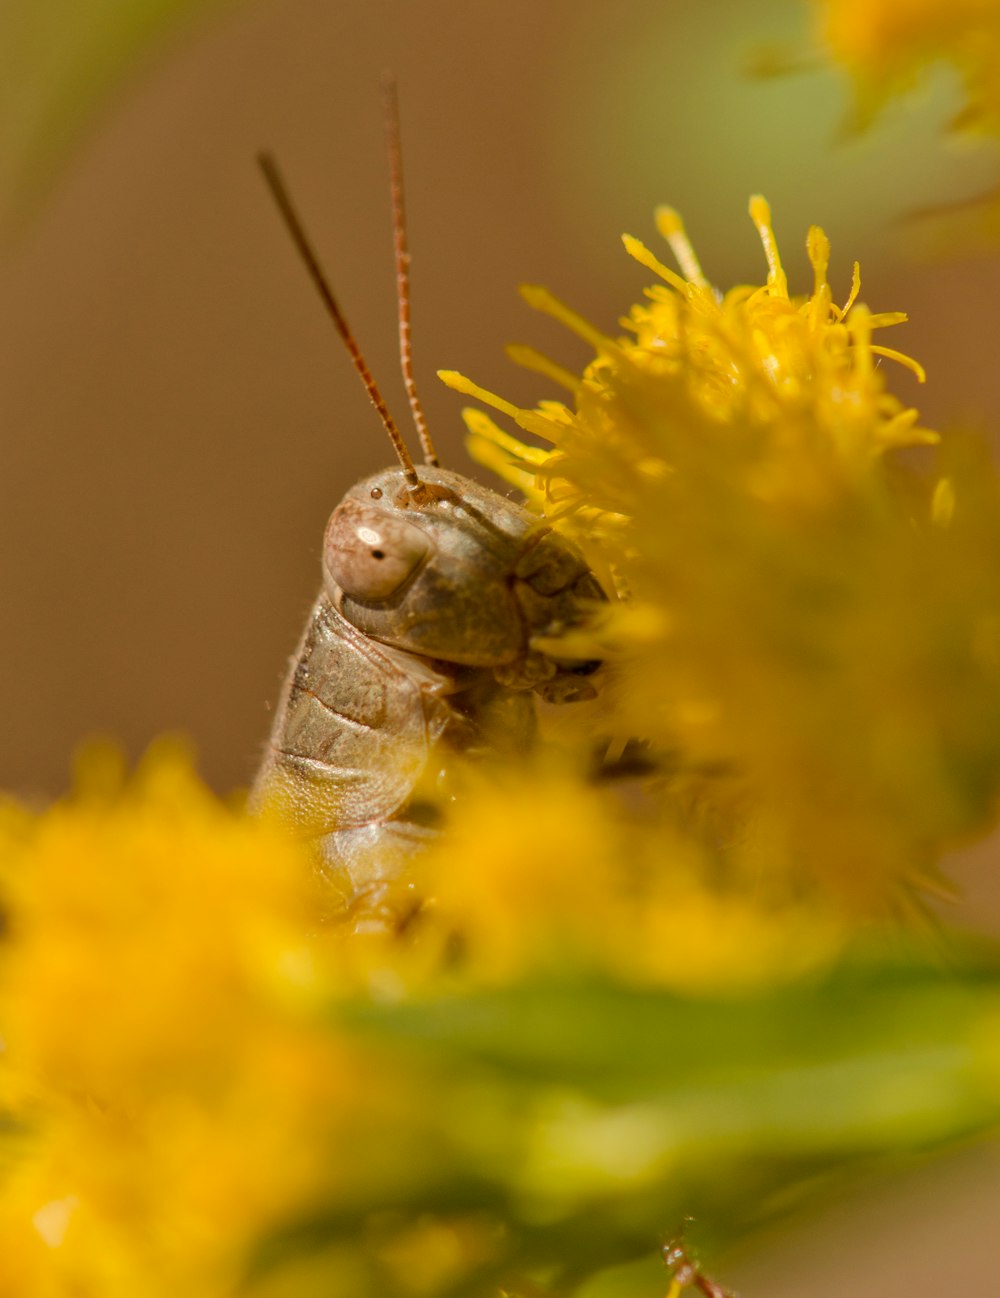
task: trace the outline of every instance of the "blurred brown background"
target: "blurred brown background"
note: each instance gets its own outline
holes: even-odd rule
[[[834,287],[846,297],[853,257],[862,259],[863,297],[874,309],[907,309],[913,322],[890,341],[928,363],[926,392],[900,369],[891,382],[936,427],[962,419],[1000,428],[1000,374],[994,357],[1000,256],[948,263],[912,261],[908,212],[985,188],[997,156],[968,153],[940,133],[957,100],[944,73],[862,141],[841,138],[848,88],[819,69],[767,82],[744,75],[750,55],[775,42],[803,45],[806,6],[793,0],[546,0],[260,0],[190,26],[146,63],[86,132],[30,210],[12,213],[0,281],[0,787],[43,798],[64,789],[72,749],[92,732],[115,735],[134,755],[163,730],[192,736],[206,777],[221,790],[249,780],[285,666],[318,583],[318,549],[326,516],[350,482],[390,461],[389,447],[266,195],[252,159],[262,145],[276,151],[354,328],[401,420],[389,209],[378,80],[388,66],[400,79],[413,267],[416,367],[445,463],[465,469],[458,398],[440,387],[433,370],[449,366],[524,404],[547,394],[545,384],[505,361],[504,343],[529,340],[574,365],[586,357],[573,340],[519,303],[517,282],[542,281],[608,331],[649,278],[617,244],[623,228],[653,241],[652,206],[666,200],[683,210],[708,274],[720,285],[764,277],[759,246],[745,212],[750,191],[767,193],[794,284],[810,286],[802,251],[807,223],[820,221],[834,239]],[[777,1247],[765,1268],[746,1260],[745,1292],[771,1298],[1000,1292],[990,1260],[997,1171],[992,1155],[972,1155],[966,1168],[916,1177],[903,1217],[880,1223],[877,1253],[864,1252],[876,1213],[870,1205],[830,1225],[832,1243]],[[990,896],[989,876],[969,866],[974,911]]]

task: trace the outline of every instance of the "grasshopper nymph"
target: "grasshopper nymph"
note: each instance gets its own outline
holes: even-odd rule
[[[319,265],[271,157],[260,158],[265,178],[395,448],[399,463],[353,486],[329,518],[323,545],[322,586],[290,668],[252,797],[255,806],[273,805],[317,846],[321,864],[356,915],[391,921],[386,885],[434,830],[414,795],[420,782],[453,752],[529,745],[536,721],[531,693],[558,704],[594,696],[595,661],[551,656],[536,645],[581,624],[604,593],[579,552],[525,508],[438,463],[411,376],[408,264],[395,90],[387,91],[402,369],[425,461],[416,468]]]

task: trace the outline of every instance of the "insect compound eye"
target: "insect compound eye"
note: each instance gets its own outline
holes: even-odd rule
[[[335,510],[329,521],[324,542],[324,566],[331,579],[347,596],[362,602],[379,602],[394,594],[422,565],[431,550],[430,540],[422,530],[405,520],[348,498]]]

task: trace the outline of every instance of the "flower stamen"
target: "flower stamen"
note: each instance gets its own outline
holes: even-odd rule
[[[666,205],[660,205],[655,212],[655,220],[658,231],[669,245],[685,278],[691,283],[703,288],[711,288],[703,272],[698,258],[688,236],[681,217],[675,209]]]
[[[773,230],[770,207],[762,195],[755,195],[750,198],[749,213],[756,227],[761,240],[769,268],[768,279],[768,290],[771,296],[788,299],[787,278],[782,266]]]

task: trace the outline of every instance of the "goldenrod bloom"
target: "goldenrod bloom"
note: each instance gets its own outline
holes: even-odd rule
[[[220,1295],[233,1290],[250,1242],[331,1180],[327,1144],[361,1083],[352,1053],[314,1026],[322,988],[306,920],[310,908],[308,859],[286,837],[222,806],[193,778],[185,758],[154,752],[131,784],[122,783],[113,754],[91,754],[79,795],[36,819],[10,808],[0,820],[2,903],[9,929],[0,959],[0,1016],[8,1129],[0,1203],[0,1292],[23,1295]]]
[[[597,357],[577,380],[523,349],[515,356],[571,386],[574,401],[518,410],[456,375],[443,375],[452,386],[488,401],[552,448],[524,446],[478,411],[466,412],[472,453],[524,488],[555,525],[572,534],[625,596],[596,633],[595,651],[611,661],[604,728],[620,744],[632,735],[648,740],[665,767],[695,777],[699,805],[711,808],[709,839],[725,839],[729,864],[742,876],[817,880],[866,907],[899,900],[899,880],[928,882],[941,846],[986,820],[996,795],[1000,740],[1000,664],[994,643],[1000,605],[1000,494],[993,471],[959,459],[960,442],[942,452],[937,472],[894,454],[938,441],[888,388],[884,359],[924,375],[915,361],[874,341],[877,331],[906,320],[899,312],[874,313],[858,301],[859,271],[847,301],[837,306],[828,283],[829,241],[816,227],[806,237],[814,284],[803,297],[790,294],[766,204],[756,197],[750,208],[767,256],[767,283],[718,294],[706,279],[676,214],[664,209],[657,219],[684,273],[679,276],[633,238],[625,246],[661,280],[625,318],[626,337],[608,338],[539,289],[525,296],[592,343]]]
[[[308,852],[276,826],[222,805],[197,782],[182,754],[161,745],[129,781],[111,749],[88,753],[73,797],[37,816],[10,804],[0,808],[0,898],[8,928],[0,960],[0,1100],[6,1129],[0,1147],[0,1292],[45,1296],[189,1295],[220,1298],[240,1292],[255,1249],[301,1215],[367,1213],[442,1175],[441,1142],[461,1110],[466,1080],[447,1103],[438,1095],[445,1080],[388,1065],[337,1030],[333,1007],[364,1000],[367,988],[392,999],[515,983],[533,975],[611,976],[629,983],[696,989],[766,987],[831,958],[842,944],[842,928],[814,913],[766,915],[749,897],[715,897],[698,872],[695,851],[675,830],[671,860],[660,859],[665,838],[628,831],[612,799],[591,798],[575,770],[509,770],[485,779],[468,772],[451,834],[416,876],[430,906],[414,927],[415,942],[365,940],[315,918],[325,910]],[[354,1227],[331,1255],[304,1267],[301,1283],[344,1298],[443,1287],[502,1251],[502,1220],[457,1204],[451,1214],[406,1216]],[[448,1176],[465,1177],[496,1143],[498,1159],[512,1137],[503,1091],[461,1121]],[[275,1293],[301,1292],[283,1269]],[[542,1194],[549,1172],[540,1164],[531,1194]],[[465,952],[460,970],[451,954],[457,939]]]
[[[841,954],[854,932],[831,908],[778,896],[758,879],[748,886],[726,886],[718,876],[718,860],[693,821],[683,824],[633,789],[623,802],[619,789],[588,788],[579,769],[526,763],[522,770],[466,772],[466,785],[450,815],[447,837],[422,860],[415,871],[420,890],[433,900],[420,924],[419,959],[439,953],[438,966],[448,967],[445,953],[459,951],[461,977],[476,984],[506,984],[532,976],[562,977],[599,971],[621,982],[705,994],[722,990],[741,993],[794,980],[808,970],[820,970]]]
[[[1000,1066],[995,1041],[1000,979],[988,964],[965,983],[908,964],[855,964],[835,975],[844,926],[812,905],[772,907],[724,886],[688,829],[621,815],[614,799],[559,767],[469,777],[450,835],[419,871],[428,906],[402,940],[354,944],[317,931],[309,899],[310,862],[286,837],[211,798],[177,759],[161,754],[115,793],[113,779],[37,817],[9,807],[0,818],[0,863],[7,934],[0,971],[4,1132],[0,1138],[0,1291],[22,1298],[173,1298],[409,1298],[419,1295],[537,1292],[543,1278],[577,1277],[630,1257],[655,1257],[658,1235],[696,1199],[728,1221],[742,1221],[791,1176],[857,1155],[915,1149],[995,1125],[1000,1105]]]

